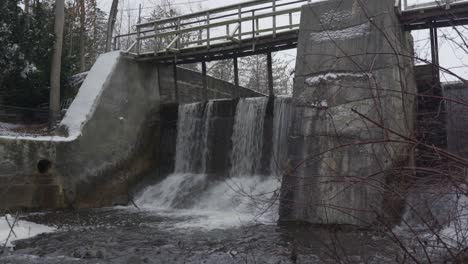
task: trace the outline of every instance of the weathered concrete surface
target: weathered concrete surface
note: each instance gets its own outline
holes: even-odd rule
[[[178,67],[177,70],[179,97],[178,103],[189,103],[199,101],[204,101],[203,94],[203,85],[201,73],[189,69]],[[255,91],[242,87],[236,88],[234,84],[222,80],[207,76],[207,86],[208,90],[207,97],[209,100],[216,99],[221,99],[232,98],[232,92],[237,88],[236,95],[242,98],[263,96],[264,95]],[[175,92],[173,73],[173,67],[169,66],[161,65],[159,70],[161,78],[160,83],[160,92],[162,101],[166,103],[177,102]]]
[[[415,84],[411,61],[401,54],[410,55],[412,49],[407,35],[399,27],[393,8],[394,0],[379,1],[331,0],[324,2],[314,3],[303,6],[294,91],[296,106],[289,143],[290,172],[284,176],[280,217],[282,221],[302,221],[320,224],[348,224],[366,226],[381,220],[396,221],[401,213],[404,193],[395,186],[404,187],[404,172],[392,170],[411,163],[409,145],[387,141],[392,140],[403,140],[396,133],[407,136],[412,134],[414,119],[413,112],[414,98],[405,92],[415,93]],[[382,128],[391,129],[394,133]]]
[[[78,121],[66,116],[56,132],[57,136],[31,139],[4,137],[0,137],[0,208],[18,208],[33,209],[75,207],[83,208],[108,206],[127,203],[133,186],[145,176],[149,175],[158,177],[173,171],[173,165],[176,130],[177,114],[177,103],[167,104],[161,109],[161,103],[170,103],[174,100],[173,91],[172,67],[146,62],[137,62],[114,54],[104,54],[89,73],[87,79],[93,79],[87,84],[97,86],[89,88],[103,90],[96,94],[98,99],[92,98],[83,93],[81,88],[70,109],[81,110],[78,105],[82,104],[90,106],[81,116]],[[179,68],[178,72],[180,102],[187,103],[203,100],[202,96],[201,73]],[[230,98],[230,92],[234,85],[208,77],[209,99]],[[227,108],[219,106],[214,109],[221,116],[214,121],[215,126],[228,126],[223,131],[231,131],[233,118],[232,102]],[[228,168],[224,156],[217,152],[210,169],[212,173]],[[220,144],[216,149],[229,148],[230,135],[213,135],[215,144]],[[241,96],[259,96],[256,92],[242,88]],[[222,113],[230,118],[221,118]]]
[[[461,83],[450,83],[443,86],[444,93],[444,97],[448,99],[446,102],[447,118],[446,122],[447,130],[448,150],[452,153],[459,155],[464,158],[468,158],[468,108],[465,103],[468,102],[468,85]]]
[[[14,208],[23,207],[29,209],[70,207],[92,207],[107,206],[120,203],[126,203],[128,199],[128,188],[143,175],[154,168],[157,153],[159,126],[159,91],[157,87],[157,67],[149,63],[136,62],[117,56],[111,65],[115,65],[108,76],[103,76],[105,83],[94,110],[82,127],[81,134],[76,139],[64,137],[37,139],[0,139],[0,172],[1,185],[3,189],[0,208]],[[38,166],[40,160],[50,161],[50,167],[41,173]],[[78,93],[77,101],[87,95]],[[67,134],[67,129],[61,128],[62,134]],[[98,73],[103,69],[92,69]],[[14,181],[13,185],[8,183]]]

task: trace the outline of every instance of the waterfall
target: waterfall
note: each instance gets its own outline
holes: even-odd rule
[[[232,166],[226,176],[214,180],[207,174],[211,153],[210,149],[218,142],[214,135],[226,135],[226,133],[216,133],[215,129],[223,129],[214,121],[218,118],[231,118],[227,116],[217,117],[214,110],[222,106],[231,107],[232,102],[213,101],[215,102],[180,105],[178,115],[175,166],[174,173],[156,185],[148,187],[143,192],[136,200],[139,207],[149,210],[165,210],[184,209],[186,215],[189,210],[194,215],[205,214],[204,223],[196,223],[205,226],[234,226],[240,223],[256,220],[263,222],[276,222],[278,214],[278,191],[280,187],[280,182],[277,177],[271,177],[259,176],[263,153],[264,121],[268,102],[267,98],[240,99],[237,105],[234,118],[231,138],[232,146],[230,153],[226,153]],[[273,149],[275,160],[283,160],[286,152],[286,136],[289,118],[289,106],[286,100],[275,101],[273,143]],[[270,161],[276,166],[276,162]]]
[[[262,156],[263,138],[264,121],[268,99],[266,98],[250,98],[240,100],[237,105],[234,125],[234,129],[232,137],[233,148],[231,152],[231,164],[230,175],[231,177],[253,175],[259,172],[260,165]]]
[[[270,168],[272,175],[280,176],[284,170],[286,165],[287,159],[288,136],[289,132],[291,116],[292,115],[291,98],[284,98],[280,97],[275,99],[274,108],[273,133],[273,149],[271,159]]]
[[[213,108],[213,102],[206,103],[197,103],[181,105],[179,107],[177,130],[178,132],[176,144],[175,173],[205,173],[207,161],[209,154],[209,129]]]

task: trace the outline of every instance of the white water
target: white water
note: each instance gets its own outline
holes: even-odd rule
[[[249,98],[240,100],[237,105],[236,112],[233,135],[232,137],[233,147],[231,154],[231,163],[230,176],[232,177],[258,174],[261,164],[263,141],[264,120],[268,98]]]
[[[177,128],[178,133],[177,137],[176,146],[175,173],[206,173],[206,164],[209,153],[208,142],[208,135],[213,106],[213,102],[210,102],[205,105],[204,103],[197,103],[182,105],[179,106],[179,117]]]
[[[173,174],[157,185],[147,188],[136,202],[140,208],[172,216],[192,217],[176,226],[184,228],[192,227],[209,228],[226,228],[255,223],[275,223],[277,219],[279,181],[273,177],[266,178],[259,176],[239,177],[231,178],[225,181],[209,182],[205,174]]]
[[[290,122],[292,113],[292,109],[290,101],[290,98],[276,98],[274,105],[273,137],[273,151],[270,166],[271,173],[276,176],[281,176],[286,168],[287,155],[288,147],[288,135],[290,126]]]
[[[232,167],[227,178],[221,181],[211,181],[206,174],[206,165],[210,156],[210,147],[209,137],[211,128],[210,124],[213,113],[213,102],[208,103],[206,107],[201,103],[182,105],[179,108],[178,131],[176,151],[175,172],[157,185],[148,187],[136,201],[138,206],[149,211],[155,211],[159,214],[189,218],[180,223],[178,227],[189,228],[197,227],[206,228],[225,228],[254,223],[276,223],[278,214],[278,191],[280,187],[280,181],[275,177],[256,176],[261,164],[263,141],[263,131],[267,102],[267,98],[240,99],[237,107],[232,138],[233,148],[230,155]],[[278,102],[278,119],[274,125],[279,131],[274,133],[274,140],[282,141],[274,144],[274,152],[281,157],[285,147],[284,142],[286,128],[280,124],[287,118],[288,114],[281,113],[287,108],[284,102]]]

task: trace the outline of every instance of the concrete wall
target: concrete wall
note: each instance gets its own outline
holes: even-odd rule
[[[126,204],[133,186],[146,176],[155,174],[164,175],[172,171],[176,133],[175,127],[177,120],[177,103],[173,103],[173,88],[172,67],[160,65],[153,62],[137,62],[121,56],[117,52],[102,55],[87,76],[69,110],[53,136],[15,138],[0,135],[0,208],[22,208],[31,209],[77,207],[96,207]],[[202,95],[201,73],[179,68],[178,72],[180,103],[188,103],[203,100]],[[234,85],[212,78],[208,78],[209,99],[229,98]],[[244,97],[259,96],[255,92],[241,87],[240,95]],[[224,166],[226,162],[216,159],[213,170],[221,170],[215,166]]]
[[[302,11],[294,91],[296,106],[289,142],[289,156],[291,172],[284,176],[280,214],[281,221],[302,221],[318,224],[348,224],[366,226],[384,218],[390,221],[397,221],[403,207],[403,196],[391,192],[403,187],[401,173],[395,173],[391,170],[399,165],[411,163],[411,148],[407,145],[381,141],[399,138],[381,127],[385,127],[405,135],[412,134],[414,119],[414,98],[404,92],[416,92],[411,60],[394,54],[412,54],[409,38],[401,29],[393,9],[394,0],[341,1],[331,0],[303,6]]]
[[[447,132],[448,150],[452,153],[459,155],[465,158],[468,158],[468,107],[458,102],[468,102],[468,85],[461,83],[450,83],[443,86],[444,96],[448,99],[446,102],[447,120],[446,118]]]
[[[0,204],[0,208],[16,208],[21,207],[29,209],[70,207],[93,207],[106,206],[128,202],[128,188],[156,166],[159,137],[159,116],[160,96],[159,98],[157,67],[150,63],[135,62],[115,55],[104,55],[100,59],[111,60],[112,70],[97,67],[92,69],[89,78],[94,78],[102,72],[106,72],[101,93],[87,119],[82,125],[81,132],[77,138],[72,137],[73,132],[63,126],[58,130],[69,136],[18,139],[0,138],[0,184],[3,195]],[[86,101],[86,93],[79,93],[74,103]],[[39,172],[40,160],[43,165],[50,161],[50,168],[42,166],[45,171]]]
[[[187,103],[204,100],[203,95],[202,75],[198,72],[184,68],[178,67],[177,73],[179,96],[179,103]],[[173,74],[173,67],[169,66],[161,65],[160,70],[161,79],[160,82],[160,92],[162,101],[166,103],[176,102]],[[209,100],[214,99],[225,99],[232,98],[232,92],[236,88],[234,84],[222,80],[207,76],[208,98]],[[254,91],[240,86],[236,93],[241,98],[253,97],[264,96],[256,91]]]

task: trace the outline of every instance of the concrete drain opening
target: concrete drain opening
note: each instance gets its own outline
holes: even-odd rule
[[[51,167],[52,164],[51,161],[44,159],[43,159],[39,161],[37,165],[38,171],[42,174],[44,174],[48,172]]]

